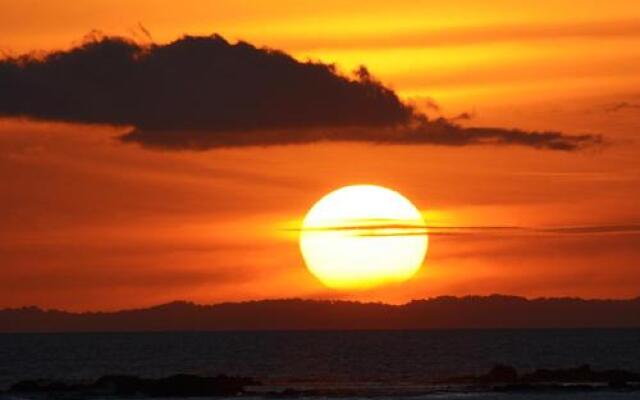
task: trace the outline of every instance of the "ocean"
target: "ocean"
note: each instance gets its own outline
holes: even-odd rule
[[[513,365],[520,373],[540,368],[567,368],[588,364],[594,369],[622,369],[640,372],[640,329],[549,329],[527,330],[471,330],[390,331],[188,332],[128,333],[100,333],[0,334],[0,389],[5,389],[15,382],[38,378],[68,381],[89,381],[108,374],[124,374],[148,377],[160,377],[181,373],[211,376],[221,374],[253,377],[263,382],[269,388],[321,388],[348,389],[342,397],[394,397],[401,394],[416,398],[515,399],[595,399],[640,398],[640,392],[607,392],[550,394],[540,393],[479,393],[440,388],[433,383],[447,377],[485,374],[496,364]]]

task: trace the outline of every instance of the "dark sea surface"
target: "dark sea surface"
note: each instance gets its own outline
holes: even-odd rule
[[[20,380],[42,378],[70,381],[94,379],[106,374],[130,374],[148,377],[160,377],[178,373],[188,373],[205,375],[228,374],[254,377],[270,385],[295,386],[315,385],[365,387],[404,385],[422,385],[447,377],[469,374],[482,374],[498,363],[513,365],[522,373],[538,368],[563,368],[589,364],[595,369],[617,368],[640,372],[640,329],[562,329],[558,330],[454,330],[406,331],[207,332],[0,334],[0,385],[3,389]],[[640,392],[630,393],[591,394],[575,397],[559,396],[553,398],[640,398]],[[513,398],[519,396],[499,394],[489,395],[468,394],[467,398]],[[434,394],[431,398],[449,398],[449,394],[438,397]]]

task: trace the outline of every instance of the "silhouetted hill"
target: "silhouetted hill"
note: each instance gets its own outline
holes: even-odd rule
[[[514,296],[492,295],[493,296],[441,297],[413,301],[403,305],[338,301],[320,301],[295,299],[255,301],[239,303],[227,303],[212,305],[199,305],[187,302],[174,302],[149,308],[107,312],[73,313],[32,307],[0,310],[0,332],[111,331],[213,330],[248,330],[399,329],[470,328],[567,328],[590,327],[640,327],[640,298],[625,300],[587,300],[575,298],[548,298],[528,299]]]

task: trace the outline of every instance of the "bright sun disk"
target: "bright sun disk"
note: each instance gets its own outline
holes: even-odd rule
[[[354,185],[341,188],[326,195],[311,208],[304,219],[300,239],[300,245],[303,257],[309,270],[326,286],[337,289],[365,289],[384,284],[405,281],[411,278],[420,268],[427,252],[428,242],[425,223],[420,213],[412,203],[398,192],[377,185]]]

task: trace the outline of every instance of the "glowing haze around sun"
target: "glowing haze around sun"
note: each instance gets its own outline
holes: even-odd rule
[[[415,275],[423,263],[428,247],[428,239],[425,223],[420,212],[410,201],[397,192],[380,186],[370,185],[353,185],[343,187],[328,194],[319,200],[308,212],[303,222],[300,238],[300,247],[307,267],[324,285],[336,289],[365,289],[386,284],[406,281]]]

